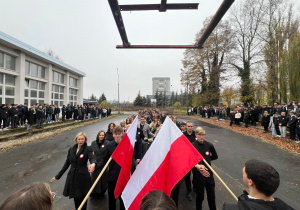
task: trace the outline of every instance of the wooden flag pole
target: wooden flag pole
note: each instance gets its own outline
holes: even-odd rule
[[[112,157],[110,157],[106,164],[99,175],[98,176],[94,183],[85,197],[78,209],[79,210],[81,210],[86,201],[95,187],[103,174],[108,166],[112,159]]]
[[[212,168],[203,157],[203,160],[206,165],[216,176],[221,182],[224,186],[234,198],[237,202],[238,200],[238,199],[234,194],[229,188],[226,184],[219,176]]]

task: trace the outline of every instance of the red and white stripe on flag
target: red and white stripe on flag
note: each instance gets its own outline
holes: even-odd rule
[[[136,137],[138,116],[136,116],[133,122],[130,127],[125,134],[117,147],[111,157],[118,163],[121,168],[121,169],[116,186],[115,191],[114,193],[116,198],[121,194],[130,178],[131,174],[132,163],[134,147]]]
[[[143,197],[153,190],[161,190],[170,196],[171,191],[178,182],[198,163],[204,158],[201,155],[171,120],[167,117],[164,122],[163,125],[154,141],[137,168],[123,191],[122,196],[126,209],[133,210],[139,209]]]

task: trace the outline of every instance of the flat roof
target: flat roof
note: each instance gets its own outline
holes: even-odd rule
[[[170,80],[170,77],[154,77],[153,76],[152,81],[155,80]]]
[[[53,64],[55,64],[59,66],[69,70],[75,73],[85,77],[86,75],[87,74],[61,61],[56,59],[45,53],[25,43],[5,33],[1,31],[0,32],[0,40],[2,40],[16,47],[16,49],[27,52],[31,53],[39,57],[44,59]]]

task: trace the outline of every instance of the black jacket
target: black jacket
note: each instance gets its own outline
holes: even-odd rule
[[[88,171],[87,164],[88,159],[92,163],[96,163],[93,154],[92,149],[85,143],[76,154],[76,152],[78,145],[76,144],[69,149],[66,161],[61,170],[55,177],[58,181],[61,177],[69,167],[71,164],[71,167],[68,173],[63,193],[64,196],[69,196],[69,198],[79,198],[87,194],[91,186],[91,179]]]
[[[14,107],[12,107],[8,110],[9,116],[13,116],[18,115],[18,109]]]
[[[9,117],[8,108],[7,107],[3,108],[5,106],[3,105],[0,109],[0,117],[3,119],[5,119]]]
[[[213,144],[210,143],[206,141],[202,144],[198,141],[194,141],[192,144],[202,156],[206,161],[209,165],[211,165],[211,161],[214,160],[218,159],[218,156],[216,151],[213,145]],[[193,173],[200,173],[194,166],[193,168]],[[206,165],[203,160],[199,162],[199,164],[204,165]],[[209,168],[208,171],[212,174],[211,170]]]
[[[245,193],[238,197],[238,204],[230,204],[224,203],[222,210],[294,210],[294,209],[278,198],[274,198],[274,201],[266,201],[258,199],[249,199],[247,193]]]
[[[289,116],[289,120],[287,124],[287,126],[292,127],[296,126],[297,119],[295,115],[291,116]]]
[[[269,126],[270,119],[270,115],[265,115],[267,116],[263,115],[262,118],[261,125],[264,126]]]
[[[109,141],[105,140],[100,143],[99,140],[96,140],[92,142],[91,147],[93,151],[94,157],[96,161],[96,162],[100,162],[103,158],[107,156],[108,150],[107,151],[107,146],[109,143]],[[108,187],[108,169],[106,169],[101,178],[98,182],[96,186],[93,191],[93,193],[105,193]],[[101,169],[97,169],[99,170],[95,170],[91,175],[92,182],[94,183],[101,171]]]
[[[279,123],[281,123],[281,126],[287,126],[287,124],[289,120],[288,116],[279,116]]]
[[[115,141],[114,139],[113,141],[109,142],[109,143],[106,148],[107,148],[108,151],[106,155],[101,161],[97,163],[95,170],[102,169],[109,159],[117,147],[118,145]],[[117,162],[116,162],[112,159],[110,163],[109,164],[108,180],[112,182],[117,182],[121,168]],[[136,163],[133,158],[132,163],[132,167],[135,167],[136,165]]]

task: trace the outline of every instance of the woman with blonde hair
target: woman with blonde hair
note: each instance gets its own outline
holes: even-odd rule
[[[96,162],[94,158],[92,149],[87,146],[87,137],[85,133],[79,132],[75,138],[75,145],[69,149],[66,161],[59,173],[51,179],[51,183],[55,181],[60,179],[61,177],[69,167],[71,165],[70,169],[67,176],[65,186],[63,191],[63,195],[70,198],[74,198],[75,208],[78,209],[82,201],[83,201],[91,186],[91,179],[87,165],[88,161],[92,164],[90,167],[94,169]],[[87,202],[86,202],[82,209],[86,210]]]
[[[52,210],[53,206],[53,195],[55,195],[51,192],[50,187],[47,183],[33,183],[33,184],[25,186],[24,188],[14,193],[4,201],[0,207],[1,210],[11,210],[15,209],[30,210]]]

